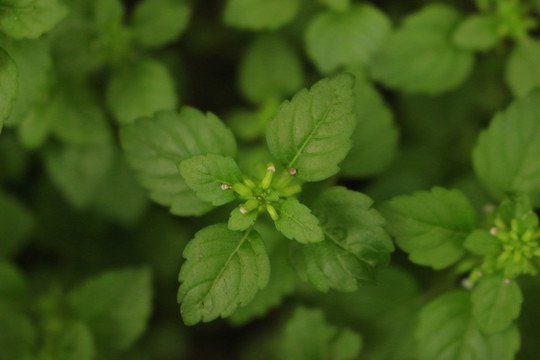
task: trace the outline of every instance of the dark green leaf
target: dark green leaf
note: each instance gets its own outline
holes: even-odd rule
[[[2,192],[0,192],[0,257],[7,257],[16,253],[23,245],[32,232],[34,227],[34,220],[32,215],[28,209],[16,198]]]
[[[172,213],[179,215],[199,215],[210,210],[212,206],[198,199],[195,194],[187,185],[178,171],[177,164],[183,160],[192,156],[204,154],[216,154],[233,157],[237,154],[236,143],[233,135],[216,116],[210,113],[205,114],[193,108],[184,107],[180,113],[170,112],[157,112],[153,118],[143,118],[121,129],[121,141],[127,157],[128,162],[132,168],[136,170],[139,182],[150,191],[150,197],[159,204],[170,207]]]
[[[271,154],[287,169],[296,168],[296,177],[305,181],[318,181],[328,178],[339,171],[338,165],[346,156],[350,148],[350,140],[356,121],[352,112],[353,99],[352,92],[354,83],[352,75],[344,74],[331,78],[323,79],[317,83],[309,90],[303,89],[294,96],[292,100],[283,102],[273,118],[269,120],[267,128],[267,141]]]
[[[409,259],[417,264],[430,266],[437,270],[450,266],[459,260],[465,253],[463,242],[472,230],[476,229],[476,216],[475,211],[467,198],[459,190],[447,190],[435,186],[430,192],[424,191],[417,192],[412,195],[395,197],[381,208],[382,213],[386,217],[388,230],[395,238],[397,245],[409,254]]]
[[[32,352],[36,344],[36,330],[29,317],[18,309],[10,304],[0,300],[0,360],[22,360]]]
[[[195,238],[185,247],[183,255],[186,261],[182,266],[179,276],[181,284],[178,293],[178,301],[181,305],[181,315],[186,325],[194,325],[202,321],[207,322],[217,318],[230,316],[238,306],[244,306],[252,300],[259,289],[265,288],[270,275],[270,265],[265,246],[259,234],[252,229],[245,232],[228,231],[227,224],[217,224],[205,228],[196,233]]]
[[[89,279],[70,292],[69,297],[69,305],[78,319],[82,320],[91,330],[99,346],[112,349],[125,349],[135,342],[145,329],[151,310],[152,288],[150,271],[144,267],[140,269],[129,269],[110,271]]]
[[[22,6],[8,6],[0,8],[0,29],[11,37],[18,38],[38,38],[43,34],[53,29],[67,14],[67,9],[57,0],[34,0]]]
[[[275,29],[291,21],[297,13],[300,7],[301,0],[228,0],[225,7],[224,14],[224,20],[226,24],[239,28],[255,30],[270,29]]]
[[[540,147],[540,91],[534,91],[524,98],[513,102],[505,111],[497,114],[492,120],[488,129],[481,133],[473,153],[473,163],[475,171],[479,179],[492,196],[500,200],[507,192],[523,193],[529,196],[534,207],[540,205]]]
[[[80,322],[76,322],[68,325],[60,335],[55,343],[51,354],[55,360],[91,360],[95,359],[95,351],[93,338],[91,333],[87,326]]]
[[[124,8],[123,4],[121,0],[95,0],[93,3],[93,8],[94,12],[95,22],[99,30],[106,34],[113,28],[118,26],[123,23],[124,14]]]
[[[508,328],[519,315],[523,298],[520,288],[515,281],[506,281],[503,277],[496,275],[480,278],[477,285],[474,289],[471,296],[472,306],[472,313],[481,330],[487,334],[493,334],[498,333]]]
[[[24,304],[25,299],[28,291],[26,281],[24,277],[14,265],[6,261],[0,260],[0,301],[12,302],[15,304]]]
[[[540,41],[529,40],[524,42],[517,44],[508,58],[505,74],[506,81],[515,97],[523,97],[530,93],[535,88],[540,85]]]
[[[310,209],[295,199],[290,198],[281,204],[278,210],[279,218],[275,221],[276,229],[291,240],[295,240],[303,244],[318,242],[324,241],[324,235],[318,219],[311,213]]]
[[[16,64],[6,52],[0,47],[0,134],[2,130],[4,122],[10,114],[13,102],[17,94],[18,86],[18,70]]]

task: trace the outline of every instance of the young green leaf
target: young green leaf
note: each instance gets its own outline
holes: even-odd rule
[[[143,59],[131,64],[123,66],[117,69],[109,81],[106,92],[107,102],[109,107],[119,123],[126,124],[133,122],[137,118],[145,116],[150,116],[155,112],[159,110],[174,110],[178,103],[174,82],[167,68],[161,63],[157,61],[149,59]]]
[[[275,221],[276,229],[288,238],[292,240],[296,240],[300,243],[305,244],[324,241],[324,235],[318,219],[311,213],[310,209],[295,199],[289,198],[279,206],[279,218]]]
[[[352,178],[371,176],[379,173],[388,167],[394,158],[397,150],[398,136],[398,131],[394,123],[392,113],[382,100],[381,96],[371,83],[365,76],[357,76],[354,91],[354,103],[353,110],[358,122],[351,137],[352,143],[351,149],[341,164],[341,175]]]
[[[540,91],[534,91],[524,98],[515,101],[503,112],[497,114],[492,120],[488,129],[483,131],[480,135],[476,146],[473,152],[473,163],[475,171],[479,179],[491,195],[498,199],[502,199],[506,193],[512,192],[517,193],[523,193],[529,196],[534,207],[540,206],[540,152]]]
[[[281,37],[273,35],[264,35],[257,38],[249,47],[240,64],[239,83],[240,89],[245,97],[252,102],[258,104],[273,100],[279,101],[300,89],[304,82],[304,76],[301,62],[294,49],[288,42]]]
[[[456,29],[453,35],[453,40],[456,45],[464,49],[472,51],[486,51],[491,49],[497,42],[499,38],[497,31],[497,25],[496,20],[494,17],[487,15],[473,15],[463,20]]]
[[[18,38],[38,38],[43,34],[53,29],[67,14],[67,10],[63,4],[58,0],[34,0],[23,6],[19,6],[15,4],[1,7],[0,12],[0,29],[11,37]]]
[[[408,196],[397,196],[383,206],[381,210],[387,221],[387,229],[395,238],[397,245],[409,254],[409,258],[412,262],[422,265],[430,266],[437,270],[450,266],[459,260],[465,253],[463,242],[472,230],[476,229],[476,216],[475,211],[468,199],[459,190],[448,190],[435,186],[430,192],[420,191]]]
[[[505,79],[511,90],[514,96],[520,98],[525,96],[540,84],[540,71],[538,70],[540,66],[540,41],[529,40],[518,44],[517,44],[508,58],[505,71]]]
[[[465,239],[464,244],[465,248],[471,252],[476,255],[482,256],[491,255],[495,255],[502,252],[502,243],[496,237],[492,235],[486,230],[476,229]]]
[[[364,4],[358,4],[343,12],[327,11],[315,16],[308,25],[306,32],[306,41],[307,53],[322,73],[331,73],[341,67],[355,65],[366,65],[385,42],[390,34],[391,24],[386,15],[373,6]]]
[[[0,258],[11,256],[21,249],[25,242],[32,233],[34,226],[34,219],[32,213],[16,198],[10,195],[0,191]]]
[[[236,199],[236,195],[231,188],[223,188],[223,185],[231,185],[242,181],[242,174],[236,163],[232,158],[213,154],[195,156],[184,160],[179,163],[179,170],[188,185],[202,201],[210,202],[215,206],[222,205]]]
[[[493,275],[480,279],[471,296],[472,308],[472,313],[481,330],[487,334],[492,334],[500,332],[508,328],[519,315],[523,298],[519,285],[514,281],[507,281],[502,277],[497,275]]]
[[[187,2],[182,0],[145,0],[138,3],[134,11],[132,23],[136,38],[143,46],[152,47],[162,46],[177,39],[186,28],[191,14],[191,10]]]
[[[181,315],[186,325],[195,325],[201,321],[206,322],[214,320],[220,316],[224,318],[231,315],[238,306],[243,306],[249,303],[258,291],[266,286],[270,273],[270,265],[265,246],[259,234],[252,229],[245,232],[228,231],[227,224],[217,224],[205,228],[196,233],[194,239],[185,247],[183,255],[186,261],[182,266],[179,276],[180,286],[178,293],[178,301],[181,305]]]
[[[224,10],[224,20],[226,24],[239,28],[253,30],[274,29],[278,28],[291,21],[296,15],[300,7],[301,0],[228,0]]]
[[[125,349],[135,342],[145,329],[151,310],[152,288],[150,271],[145,268],[109,271],[89,279],[71,291],[68,296],[68,303],[77,318],[84,322],[91,330],[99,347],[115,349]]]
[[[473,54],[454,45],[451,40],[451,36],[461,19],[460,15],[450,6],[441,4],[432,4],[409,16],[405,19],[402,27],[394,33],[378,55],[373,59],[371,68],[373,77],[389,87],[412,93],[421,93],[436,94],[456,88],[465,81],[472,67],[474,59]]]
[[[350,360],[357,359],[362,347],[362,338],[358,334],[351,330],[346,328],[340,328],[330,325],[325,321],[323,312],[320,310],[297,307],[292,317],[287,323],[284,331],[283,346],[282,352],[280,357],[285,360],[324,360],[328,359],[337,360]]]
[[[463,291],[458,291],[445,294],[425,306],[421,313],[416,335],[419,342],[419,360],[457,360],[470,359],[513,360],[515,354],[519,348],[519,334],[516,328],[512,327],[502,332],[488,335],[482,333],[471,314],[471,307],[469,294]]]
[[[343,74],[335,77],[324,79],[315,84],[309,91],[304,89],[297,93],[291,101],[286,101],[281,104],[273,118],[269,120],[267,128],[267,141],[271,154],[287,169],[295,169],[295,176],[304,181],[318,181],[323,180],[339,172],[338,164],[346,157],[351,145],[350,137],[355,127],[356,120],[352,112],[353,100],[352,91],[354,83],[353,77],[347,74]]]
[[[237,150],[236,143],[233,135],[216,116],[210,113],[205,114],[193,108],[185,107],[178,113],[165,111],[156,113],[153,118],[142,118],[122,128],[120,134],[122,145],[126,153],[127,159],[132,168],[136,170],[139,182],[150,191],[150,197],[159,204],[170,207],[172,213],[178,215],[200,215],[210,210],[212,206],[200,200],[188,186],[178,171],[177,164],[188,157],[204,154],[216,154],[234,157]]]
[[[342,291],[356,291],[360,284],[374,281],[375,266],[380,264],[387,265],[390,259],[389,255],[394,249],[392,241],[387,233],[383,230],[384,219],[377,211],[371,208],[373,201],[363,194],[340,187],[334,187],[324,192],[317,201],[313,208],[314,212],[320,220],[326,240],[317,244],[298,245],[293,247],[292,258],[292,263],[302,279],[310,282],[319,290],[325,292],[332,288]]]
[[[234,231],[242,231],[247,229],[251,226],[255,224],[257,217],[258,213],[257,209],[251,211],[247,213],[242,213],[239,206],[231,212],[228,222],[228,229]]]
[[[16,64],[6,52],[0,47],[0,132],[1,134],[4,122],[8,117],[11,111],[12,105],[16,97],[18,88],[18,70]]]

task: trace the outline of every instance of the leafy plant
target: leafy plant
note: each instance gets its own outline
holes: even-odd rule
[[[218,3],[182,0],[0,0],[0,360],[184,359],[397,360],[505,360],[537,358],[540,251],[540,92],[538,29],[540,5],[536,0],[476,0],[473,5],[455,1],[433,3],[393,1],[376,3],[347,0],[224,0]]]

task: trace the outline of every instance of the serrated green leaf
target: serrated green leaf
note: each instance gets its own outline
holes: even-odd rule
[[[458,291],[445,294],[430,303],[422,310],[416,336],[419,341],[419,360],[463,360],[468,359],[481,360],[485,359],[496,360],[513,360],[515,354],[519,348],[519,334],[516,328],[512,327],[502,332],[490,335],[486,335],[481,332],[471,314],[471,307],[469,294],[463,291]]]
[[[24,244],[24,243],[31,234],[34,227],[34,220],[31,212],[16,198],[10,195],[0,191],[0,258],[11,256],[17,252]]]
[[[540,85],[540,71],[538,70],[540,66],[540,41],[530,40],[517,44],[516,46],[510,54],[507,61],[505,72],[505,79],[514,96],[520,98],[525,96],[530,93],[533,89]]]
[[[29,317],[14,306],[0,300],[0,360],[23,359],[31,353],[36,345],[36,330]]]
[[[224,20],[226,24],[234,27],[253,30],[274,29],[278,28],[291,21],[296,15],[300,7],[301,0],[228,0],[225,6],[224,13]]]
[[[312,214],[310,209],[295,199],[289,198],[278,207],[279,218],[275,221],[276,229],[288,238],[292,240],[296,240],[300,243],[305,244],[324,241],[324,235],[318,219]]]
[[[73,145],[55,146],[47,149],[44,154],[44,162],[46,170],[53,182],[71,204],[77,208],[83,208],[89,205],[93,199],[94,195],[105,178],[112,164],[114,157],[114,150],[111,145],[107,143],[102,144],[84,145]]]
[[[497,199],[502,199],[507,192],[523,193],[529,196],[534,207],[540,206],[540,152],[540,91],[534,91],[526,97],[515,101],[503,112],[498,113],[492,120],[488,129],[483,131],[480,135],[476,146],[473,152],[473,165],[477,176],[488,192]]]
[[[465,253],[463,242],[472,230],[476,229],[476,216],[475,211],[467,198],[459,190],[449,190],[435,186],[430,192],[422,191],[416,192],[411,195],[399,196],[394,198],[382,206],[380,210],[386,218],[388,231],[394,236],[398,246],[409,254],[409,258],[412,262],[422,265],[430,266],[437,270],[450,266],[459,260]]]
[[[18,89],[18,70],[16,64],[6,52],[0,47],[0,132],[1,134],[4,122],[8,118],[11,111],[12,105],[16,97]]]
[[[410,93],[421,93],[434,94],[448,91],[457,87],[465,81],[471,70],[474,60],[473,54],[454,45],[451,40],[451,36],[461,19],[460,15],[452,8],[447,5],[439,4],[430,4],[418,12],[406,17],[402,27],[394,33],[378,55],[372,61],[371,73],[374,78],[389,87],[394,88]]]
[[[266,287],[257,293],[251,302],[245,306],[237,309],[230,318],[231,322],[236,325],[242,325],[256,318],[261,317],[277,306],[282,303],[284,297],[292,293],[296,282],[294,271],[287,261],[288,244],[280,234],[271,229],[274,237],[278,239],[274,240],[273,249],[268,246],[271,274],[269,281]],[[267,237],[264,236],[265,241],[268,245]]]
[[[297,245],[293,247],[291,262],[303,280],[311,282],[319,291],[327,292],[330,288],[342,291],[356,291],[360,284],[371,282],[375,279],[375,267],[380,264],[387,265],[390,259],[389,254],[395,249],[389,236],[383,228],[385,222],[383,217],[375,210],[371,208],[373,201],[363,194],[340,187],[333,187],[323,193],[313,207],[314,214],[319,218],[325,237],[325,241],[315,244]]]
[[[164,45],[177,39],[183,32],[186,28],[191,14],[191,10],[187,2],[182,0],[145,0],[138,3],[134,11],[132,23],[136,38],[143,46],[156,47]]]
[[[264,35],[259,37],[250,45],[240,63],[239,82],[240,89],[245,97],[253,103],[262,103],[273,100],[281,100],[299,90],[304,82],[304,76],[301,62],[295,51],[288,42],[281,37],[273,35]]]
[[[0,29],[11,37],[18,38],[38,38],[43,34],[53,29],[67,14],[67,9],[57,0],[34,0],[23,6],[8,6],[0,8]]]
[[[185,107],[178,113],[165,111],[156,113],[153,118],[142,118],[129,125],[122,127],[120,137],[129,164],[137,173],[137,177],[142,186],[150,191],[150,197],[157,203],[169,207],[172,213],[178,215],[200,215],[210,210],[212,206],[198,199],[195,194],[187,185],[178,171],[177,164],[188,157],[204,154],[216,154],[233,157],[237,154],[236,142],[233,135],[216,116],[210,113],[205,114],[193,108]]]
[[[76,322],[68,325],[64,330],[55,343],[50,355],[56,360],[93,360],[95,355],[94,343],[92,334],[86,325],[80,322]]]
[[[183,255],[186,261],[182,266],[179,276],[180,286],[178,293],[178,301],[181,305],[181,315],[186,325],[194,325],[202,321],[208,322],[220,317],[224,318],[231,315],[238,306],[244,306],[251,301],[259,289],[264,288],[268,282],[270,271],[269,259],[263,242],[259,234],[252,229],[245,232],[235,232],[228,229],[226,224],[217,224],[205,228],[196,233],[194,239],[185,247]]]
[[[386,41],[391,31],[391,24],[386,15],[371,5],[361,4],[354,6],[343,12],[327,11],[315,16],[310,22],[306,31],[306,46],[308,55],[322,73],[328,74],[342,67],[354,65],[366,65]]]
[[[496,275],[480,278],[477,285],[474,289],[471,296],[472,308],[472,313],[481,330],[487,334],[493,334],[498,333],[508,328],[519,315],[523,298],[519,285],[514,281],[507,282],[503,277]]]
[[[332,326],[326,323],[323,312],[320,310],[298,307],[285,327],[283,343],[283,349],[280,355],[283,360],[324,360],[328,359],[339,360],[352,360],[358,358],[362,345],[362,338],[355,332],[346,328],[340,328]]]
[[[115,71],[108,84],[106,93],[107,103],[112,112],[119,123],[124,124],[132,123],[137,118],[151,115],[158,110],[173,110],[177,107],[178,103],[174,82],[167,68],[160,62],[150,59],[143,59],[128,65],[123,66]]]
[[[146,268],[128,269],[109,271],[89,279],[84,282],[71,291],[68,296],[68,303],[77,318],[84,322],[91,330],[99,347],[121,350],[126,348],[133,344],[144,331],[151,312],[152,287],[150,271]]]
[[[228,222],[228,229],[234,231],[242,231],[247,229],[251,226],[255,224],[257,217],[258,213],[257,209],[251,211],[245,214],[240,211],[240,207],[236,207],[231,213]]]
[[[338,165],[345,157],[350,149],[351,144],[350,140],[356,121],[352,112],[353,100],[352,91],[354,83],[352,75],[343,74],[335,77],[323,79],[317,83],[309,90],[303,89],[294,96],[291,101],[286,101],[281,104],[273,118],[269,120],[267,128],[267,141],[270,151],[275,159],[286,169],[296,168],[296,177],[305,181],[318,181],[323,180],[335,174],[339,171]]]
[[[486,51],[495,46],[499,38],[497,31],[497,23],[494,17],[487,15],[473,15],[463,20],[456,29],[453,35],[453,40],[456,45],[464,49],[474,51]]]
[[[495,255],[502,252],[502,243],[496,237],[492,235],[486,230],[476,229],[465,239],[464,244],[465,248],[471,252],[476,255],[482,256],[491,255]]]
[[[242,173],[235,161],[231,157],[227,157],[213,154],[195,156],[184,160],[179,163],[179,170],[188,185],[202,201],[210,202],[215,206],[223,205],[238,198],[232,189],[222,189],[222,184],[231,185],[242,181]]]
[[[394,123],[392,113],[383,101],[379,93],[369,81],[364,77],[357,76],[354,91],[354,100],[353,111],[358,121],[351,138],[352,142],[351,149],[341,164],[341,175],[353,178],[370,176],[379,173],[388,167],[394,158],[397,150],[398,136],[398,131]]]

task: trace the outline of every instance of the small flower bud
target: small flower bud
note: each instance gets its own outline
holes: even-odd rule
[[[288,172],[290,176],[294,176],[297,172],[297,169],[295,168],[290,168],[288,171]]]
[[[273,206],[269,204],[267,204],[266,207],[266,209],[273,221],[277,221],[279,218],[279,214],[278,216],[277,212]]]
[[[267,171],[262,181],[261,182],[261,187],[264,191],[265,190],[269,188],[273,178],[273,176],[275,172],[275,167],[271,164],[270,164],[267,169]]]
[[[511,280],[507,278],[503,281],[507,284],[510,284],[511,282]]]
[[[232,188],[232,186],[224,183],[222,183],[220,187],[221,187],[222,190],[227,190]]]
[[[492,227],[490,230],[490,234],[494,236],[496,235],[498,230],[497,229],[496,227]]]
[[[239,209],[240,212],[245,215],[245,213],[246,215],[248,211],[247,210],[244,206],[241,206]]]
[[[232,188],[236,193],[242,197],[247,198],[249,198],[253,196],[253,192],[252,191],[249,187],[242,183],[237,183],[233,184]]]

